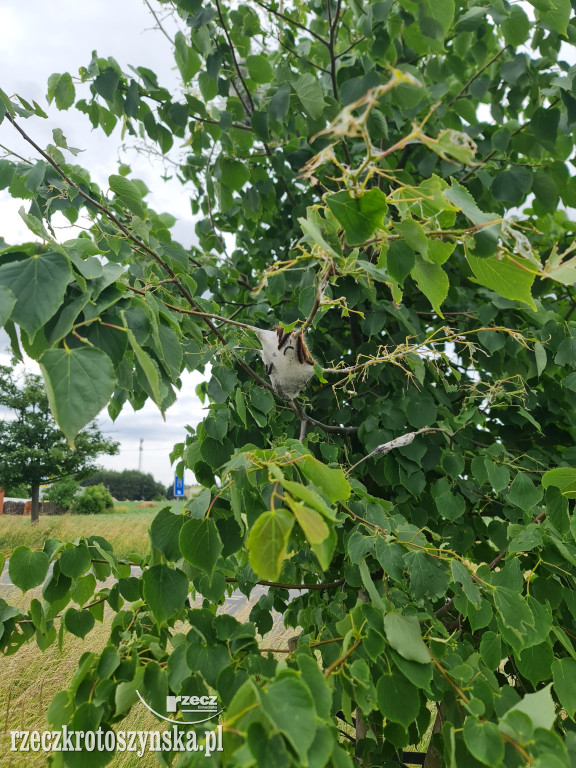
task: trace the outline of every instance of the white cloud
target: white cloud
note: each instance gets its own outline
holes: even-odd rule
[[[150,189],[149,204],[158,212],[168,212],[178,218],[173,235],[187,247],[195,242],[194,225],[190,211],[189,194],[176,178],[166,182],[160,178],[165,169],[162,160],[138,153],[129,146],[120,152],[121,139],[119,126],[108,139],[100,129],[94,131],[87,117],[74,109],[59,111],[45,100],[47,78],[54,72],[69,72],[76,79],[79,67],[88,65],[94,49],[102,57],[113,56],[125,71],[129,65],[148,67],[157,73],[161,84],[173,90],[177,88],[171,45],[164,35],[154,29],[155,21],[142,0],[93,0],[89,4],[74,0],[29,0],[25,3],[0,1],[0,28],[2,32],[0,51],[1,88],[10,95],[19,94],[28,101],[36,100],[49,114],[48,120],[35,117],[24,121],[28,133],[42,146],[51,142],[53,128],[61,128],[70,145],[84,150],[78,157],[78,162],[89,170],[93,179],[105,189],[109,175],[116,173],[119,161],[130,164],[133,177],[141,178]],[[112,469],[137,468],[139,440],[144,439],[142,468],[164,484],[170,482],[173,476],[168,456],[173,444],[184,439],[186,424],[195,425],[203,418],[202,405],[193,391],[203,376],[195,372],[182,375],[182,390],[177,401],[167,413],[165,423],[155,405],[150,402],[137,413],[127,404],[114,424],[104,411],[98,419],[104,433],[121,442],[121,453],[115,457],[102,457],[102,465]],[[35,240],[17,213],[22,204],[27,208],[27,201],[14,200],[3,190],[0,194],[0,235],[9,243]],[[5,120],[0,126],[0,143],[25,158],[36,160],[33,150]],[[8,345],[6,335],[0,335],[0,362],[7,363],[10,356],[2,353]],[[62,241],[76,235],[68,227],[56,231]],[[176,29],[174,21],[168,16],[161,18],[172,36]],[[85,87],[77,83],[77,99],[86,94]],[[28,360],[27,369],[38,373],[38,366]],[[61,216],[55,223],[69,225]]]

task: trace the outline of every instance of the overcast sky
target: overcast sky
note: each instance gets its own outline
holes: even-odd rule
[[[126,162],[132,167],[132,176],[143,180],[152,192],[147,199],[156,212],[169,212],[179,219],[173,231],[176,238],[186,247],[194,243],[194,223],[190,214],[189,193],[177,180],[163,182],[161,176],[164,170],[162,163],[139,155],[132,148],[120,152],[121,139],[118,127],[108,139],[100,129],[93,130],[87,117],[74,109],[62,112],[47,105],[45,97],[48,77],[55,72],[70,72],[74,78],[80,67],[88,65],[93,49],[102,57],[113,56],[124,70],[129,66],[146,66],[157,73],[161,84],[173,89],[177,83],[169,41],[155,29],[155,21],[143,0],[92,0],[88,3],[75,0],[28,0],[24,2],[0,0],[0,87],[10,95],[19,94],[28,100],[36,100],[49,115],[49,121],[34,117],[25,121],[27,130],[42,147],[52,141],[52,128],[60,127],[71,146],[83,149],[77,160],[89,170],[93,179],[106,189],[108,176],[117,172],[119,161]],[[113,469],[138,468],[139,440],[144,439],[142,469],[164,483],[170,482],[173,476],[168,456],[173,444],[185,439],[185,424],[196,425],[203,417],[202,405],[193,391],[202,376],[196,373],[182,376],[183,388],[178,400],[168,411],[164,422],[156,406],[150,402],[141,410],[135,413],[128,404],[114,424],[104,411],[98,419],[102,430],[121,443],[121,453],[114,457],[102,457],[102,465]],[[35,239],[20,219],[17,209],[27,201],[12,200],[6,191],[0,191],[0,234],[9,244]],[[0,126],[0,144],[27,158],[37,159],[5,120]],[[8,344],[6,334],[0,330],[0,362],[7,364],[10,356],[2,353]],[[63,241],[76,235],[63,227],[58,233]],[[173,21],[167,17],[164,22],[171,34],[175,29]],[[38,367],[30,361],[28,369],[37,373]],[[191,473],[187,473],[187,483],[193,479]]]

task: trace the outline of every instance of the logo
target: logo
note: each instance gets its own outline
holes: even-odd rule
[[[182,695],[170,695],[166,697],[166,715],[162,714],[151,707],[144,699],[140,693],[136,691],[139,698],[149,711],[164,720],[178,725],[187,724],[198,724],[206,722],[218,716],[223,710],[218,708],[218,697],[215,695],[192,696]],[[176,719],[167,715],[177,715],[180,714],[180,718]]]

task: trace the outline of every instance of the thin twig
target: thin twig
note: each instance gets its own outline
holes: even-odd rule
[[[305,25],[300,23],[280,12],[272,8],[260,0],[254,0],[258,5],[279,18],[281,18],[285,21],[294,26],[309,34],[325,46],[329,48],[331,43]]]
[[[449,107],[462,97],[472,83],[492,64],[510,47],[507,45],[499,51],[471,77],[469,79],[462,87],[458,93],[450,100],[446,106]]]
[[[175,46],[175,42],[166,31],[161,21],[151,5],[148,0],[143,0],[156,21],[157,25],[160,30],[173,46]]]
[[[301,420],[306,419],[309,423],[319,427],[328,433],[352,434],[357,432],[359,428],[357,427],[335,426],[324,424],[311,417],[297,400],[291,400],[292,408],[297,414]]]
[[[358,638],[352,646],[337,659],[325,670],[324,675],[326,680],[337,668],[339,666],[346,661],[346,660],[362,642],[362,638]]]
[[[244,100],[237,87],[235,89],[240,100],[244,108],[246,115],[249,116],[255,111],[255,108],[253,100],[242,73],[237,60],[235,50],[226,25],[224,19],[220,3],[220,0],[216,0],[216,5],[220,22],[226,38],[230,51],[235,70],[243,88],[248,101],[249,109]]]
[[[336,581],[328,583],[310,584],[297,584],[274,582],[275,581],[260,580],[256,583],[260,585],[272,587],[299,590],[324,590],[335,589],[341,586],[345,583],[345,579],[343,578]],[[237,583],[238,579],[234,577],[226,577],[226,583]]]
[[[24,131],[7,111],[5,115],[20,134],[44,159],[48,161],[65,182],[78,191],[80,196],[108,218],[127,238],[155,260],[174,280],[176,286],[181,294],[191,306],[199,308],[186,287],[180,281],[177,275],[162,257],[136,236],[105,206],[83,191],[80,186],[73,181],[53,158],[46,152]],[[209,319],[203,317],[204,321],[221,342],[226,343],[225,339]]]

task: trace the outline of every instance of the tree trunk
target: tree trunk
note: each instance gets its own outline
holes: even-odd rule
[[[39,505],[39,492],[40,488],[39,484],[31,484],[31,523],[37,523],[39,520],[39,514],[40,510]]]

